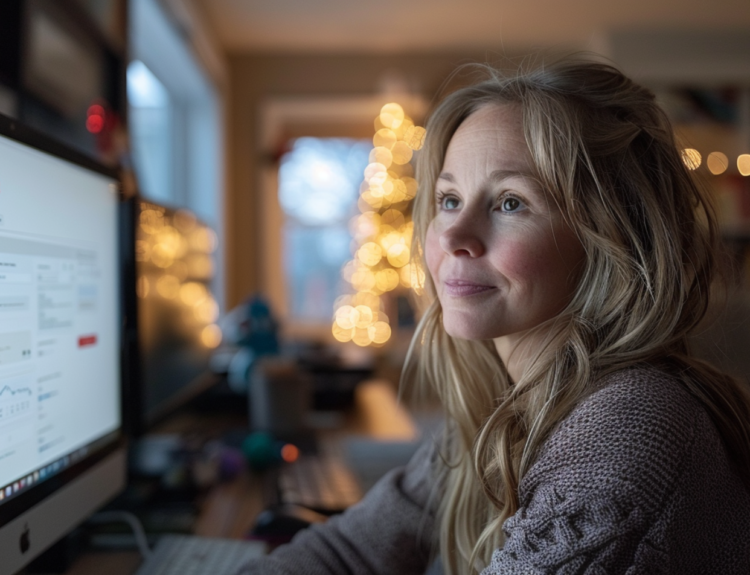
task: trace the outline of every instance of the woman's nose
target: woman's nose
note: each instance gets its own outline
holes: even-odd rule
[[[475,221],[471,218],[463,218],[460,216],[441,232],[439,240],[441,248],[447,253],[451,255],[457,256],[480,257],[484,252],[484,243],[481,236],[481,223]]]

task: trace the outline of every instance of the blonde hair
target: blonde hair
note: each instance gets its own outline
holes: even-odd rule
[[[706,312],[716,271],[717,224],[709,198],[683,164],[669,120],[649,92],[609,65],[580,57],[568,58],[542,68],[503,75],[488,66],[480,67],[487,79],[453,92],[438,105],[428,120],[426,141],[416,166],[420,188],[414,204],[415,235],[412,253],[423,268],[425,236],[435,211],[434,190],[448,144],[460,123],[484,105],[516,105],[522,110],[524,133],[539,178],[578,236],[588,256],[576,292],[567,307],[545,325],[544,339],[519,380],[512,382],[491,341],[469,341],[449,336],[443,329],[441,309],[431,277],[426,277],[426,308],[411,347],[402,381],[418,380],[436,391],[446,411],[449,427],[443,447],[445,495],[441,499],[439,549],[446,574],[470,574],[488,564],[493,550],[502,545],[502,522],[518,510],[518,486],[550,432],[592,389],[594,382],[605,374],[636,364],[660,365],[679,376],[687,389],[706,407],[721,435],[730,456],[741,474],[750,467],[750,403],[743,389],[731,378],[690,356],[687,338]]]

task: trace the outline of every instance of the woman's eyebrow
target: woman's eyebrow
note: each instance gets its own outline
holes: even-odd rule
[[[455,183],[456,180],[452,174],[447,172],[443,172],[439,174],[438,179],[439,180],[443,180],[447,181],[451,183]]]

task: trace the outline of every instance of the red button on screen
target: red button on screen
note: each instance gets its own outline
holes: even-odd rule
[[[85,347],[95,345],[97,341],[97,335],[87,335],[85,336],[79,336],[78,343],[79,347]]]

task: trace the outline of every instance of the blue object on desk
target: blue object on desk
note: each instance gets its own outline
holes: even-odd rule
[[[225,339],[225,344],[223,349],[214,353],[211,368],[220,371],[226,369],[229,386],[238,393],[246,393],[250,375],[261,357],[278,355],[280,350],[278,332],[278,323],[272,313],[270,306],[262,296],[254,295],[248,300],[237,306],[224,317],[221,323]]]
[[[259,295],[254,295],[246,304],[246,312],[239,326],[239,338],[237,344],[252,349],[256,357],[267,355],[275,355],[279,353],[278,324],[271,311],[270,307],[264,298]]]

